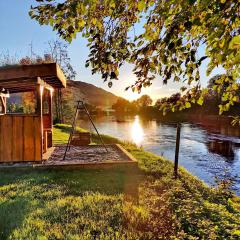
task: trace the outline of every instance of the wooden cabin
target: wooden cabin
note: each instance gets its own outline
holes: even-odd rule
[[[52,148],[52,97],[54,89],[65,88],[66,86],[66,80],[62,71],[58,65],[54,63],[47,64],[27,65],[8,66],[8,67],[0,68],[0,131],[0,162],[42,161],[49,148]],[[36,103],[35,113],[29,114],[7,113],[7,100],[10,94],[23,92],[33,92],[35,97]]]

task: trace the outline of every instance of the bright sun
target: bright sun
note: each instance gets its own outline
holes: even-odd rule
[[[131,130],[131,135],[132,139],[135,144],[140,145],[142,142],[144,138],[144,134],[143,129],[139,121],[139,117],[137,116],[136,116],[133,124]]]

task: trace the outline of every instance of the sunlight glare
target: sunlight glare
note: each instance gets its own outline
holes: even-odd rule
[[[137,116],[136,116],[131,129],[131,135],[132,139],[135,144],[140,145],[144,138],[144,134],[143,129],[139,121],[139,117]]]

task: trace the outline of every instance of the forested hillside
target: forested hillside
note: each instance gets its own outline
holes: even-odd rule
[[[79,81],[73,81],[69,80],[67,83],[67,88],[63,90],[63,98],[66,99],[67,95],[71,101],[83,100],[87,103],[94,106],[103,108],[110,107],[117,101],[118,97],[115,95],[101,88],[99,88],[91,84],[85,82]]]

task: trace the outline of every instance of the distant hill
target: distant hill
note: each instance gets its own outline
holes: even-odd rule
[[[63,99],[67,105],[72,106],[70,105],[75,106],[75,102],[78,100],[82,100],[91,105],[94,106],[102,108],[111,108],[114,103],[116,103],[116,102],[119,97],[101,88],[99,88],[91,84],[79,81],[75,81],[69,80],[67,82],[67,88],[63,89],[62,88],[62,93]],[[22,96],[21,92],[16,94],[11,94],[11,98],[9,100],[8,98],[8,103],[14,103],[21,104],[22,102]]]
[[[116,102],[119,97],[101,88],[99,88],[91,84],[85,82],[68,80],[67,83],[67,88],[62,90],[63,94],[63,97],[65,100],[70,99],[73,101],[82,100],[86,101],[85,102],[94,106],[103,107],[101,108],[111,107]]]

